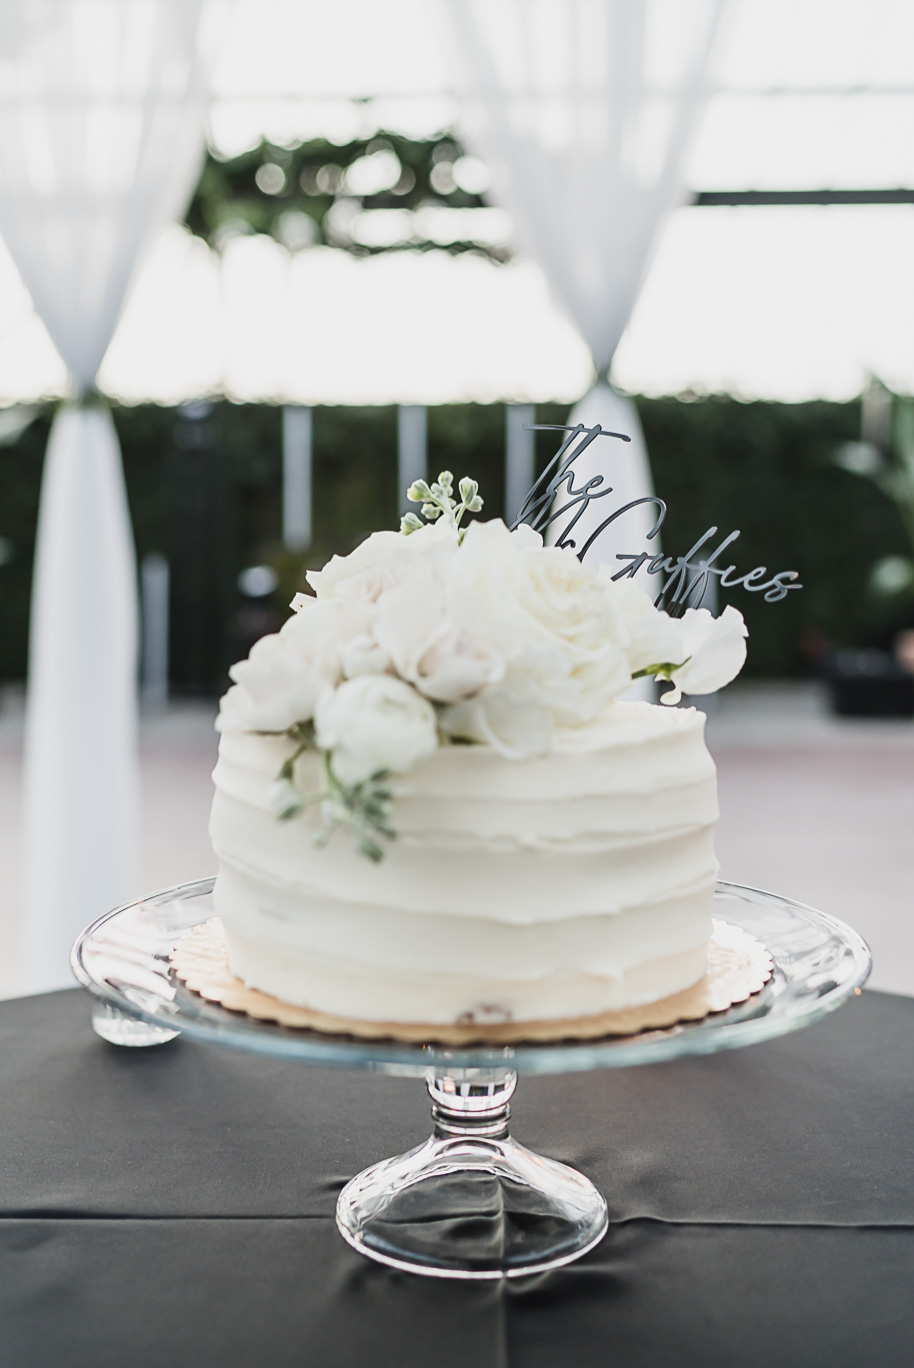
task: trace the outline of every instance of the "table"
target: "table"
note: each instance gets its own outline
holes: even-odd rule
[[[635,1069],[521,1080],[513,1132],[534,1148],[581,1168],[608,1196],[611,1226],[604,1243],[575,1265],[511,1284],[463,1284],[402,1274],[363,1259],[344,1244],[334,1228],[334,1202],[343,1182],[368,1163],[425,1139],[428,1101],[418,1081],[320,1069],[178,1040],[153,1050],[121,1051],[93,1037],[86,996],[69,991],[0,1004],[0,1363],[5,1368],[252,1368],[432,1368],[819,1368],[910,1368],[914,1354],[914,1000],[872,992],[806,1031],[740,1051]]]

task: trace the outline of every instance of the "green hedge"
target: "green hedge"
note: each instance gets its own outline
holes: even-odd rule
[[[729,597],[744,611],[750,626],[749,674],[774,676],[796,674],[825,638],[836,644],[880,645],[908,616],[897,608],[893,616],[866,595],[867,571],[878,557],[908,550],[894,506],[869,483],[834,466],[834,451],[859,433],[859,404],[813,403],[791,405],[712,399],[638,399],[658,492],[670,505],[663,538],[666,552],[685,551],[710,524],[742,531],[732,557],[743,571],[758,565],[799,571],[806,588],[774,606],[736,589]],[[255,632],[279,619],[282,601],[299,580],[303,565],[280,549],[281,412],[275,406],[219,403],[201,421],[159,406],[115,407],[114,415],[122,446],[138,551],[168,554],[173,566],[173,678],[183,690],[215,691],[222,687],[226,665]],[[327,407],[314,414],[315,543],[307,562],[317,565],[334,551],[345,551],[372,529],[397,525],[396,409]],[[44,412],[12,447],[0,448],[0,536],[12,544],[13,556],[0,570],[0,680],[21,679],[26,669],[28,604],[41,467],[50,419]],[[430,467],[477,477],[490,514],[503,509],[503,406],[458,405],[429,410]],[[258,618],[241,600],[234,582],[244,565],[272,560],[283,576],[276,604]],[[567,409],[550,404],[537,408],[537,421],[564,422]],[[540,433],[537,438],[540,463],[555,449],[553,436]]]

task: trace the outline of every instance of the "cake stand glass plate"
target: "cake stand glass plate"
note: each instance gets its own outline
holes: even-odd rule
[[[375,1260],[417,1273],[464,1278],[512,1277],[544,1271],[576,1259],[600,1241],[609,1222],[604,1198],[581,1173],[526,1150],[508,1134],[509,1101],[520,1073],[557,1073],[639,1065],[758,1043],[810,1024],[842,1004],[864,983],[871,967],[869,951],[861,936],[839,921],[787,898],[721,882],[715,894],[714,915],[747,931],[770,950],[775,968],[766,986],[749,1001],[696,1022],[596,1040],[461,1047],[332,1036],[255,1020],[202,1000],[175,977],[168,958],[175,944],[191,927],[214,916],[211,879],[159,892],[101,917],[80,935],[70,956],[75,976],[100,1005],[169,1033],[178,1032],[198,1040],[312,1063],[425,1078],[431,1096],[434,1130],[430,1139],[404,1155],[378,1163],[349,1181],[337,1201],[337,1224],[346,1241]]]

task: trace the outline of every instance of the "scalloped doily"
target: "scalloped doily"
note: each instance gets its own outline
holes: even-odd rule
[[[622,1010],[575,1018],[482,1024],[433,1024],[381,1022],[344,1018],[287,1003],[247,986],[231,973],[222,923],[217,916],[192,928],[176,946],[170,959],[176,976],[204,999],[256,1019],[323,1033],[378,1039],[390,1038],[413,1043],[437,1042],[456,1045],[596,1038],[609,1035],[630,1035],[699,1019],[743,1002],[762,989],[774,970],[771,957],[766,948],[746,931],[714,918],[706,974],[694,987],[655,1002]]]

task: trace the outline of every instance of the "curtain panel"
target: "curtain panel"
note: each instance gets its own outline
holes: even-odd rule
[[[75,401],[62,406],[54,420],[43,472],[32,604],[25,754],[24,951],[27,984],[34,991],[68,985],[68,947],[82,925],[138,892],[139,782],[137,743],[137,601],[135,556],[120,453],[110,413],[93,398],[96,376],[144,254],[163,225],[183,211],[201,167],[210,56],[224,15],[210,0],[8,0],[0,9],[0,230],[47,331],[69,369]]]

